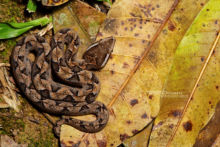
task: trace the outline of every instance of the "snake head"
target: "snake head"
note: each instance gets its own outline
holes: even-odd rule
[[[99,70],[103,68],[106,64],[113,50],[115,42],[115,38],[112,36],[100,40],[96,42],[89,46],[85,53],[83,54],[83,58],[87,64],[87,70]]]

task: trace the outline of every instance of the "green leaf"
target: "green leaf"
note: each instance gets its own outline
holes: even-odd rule
[[[10,25],[15,28],[19,28],[17,29],[31,26],[40,26],[38,25],[44,26],[49,23],[52,22],[52,17],[48,18],[49,17],[44,17],[31,21],[23,23],[7,23]]]
[[[27,6],[27,11],[30,13],[35,12],[37,8],[36,1],[30,0],[29,0]]]
[[[49,23],[52,22],[52,17],[48,18],[49,17],[45,17],[41,18],[31,21],[23,23],[0,23],[0,39],[7,39],[11,38],[16,37],[24,33],[32,28],[36,26],[44,26]]]

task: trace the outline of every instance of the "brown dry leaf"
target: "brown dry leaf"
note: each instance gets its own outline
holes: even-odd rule
[[[71,6],[73,12],[78,19],[81,25],[81,28],[85,30],[89,35],[92,40],[94,41],[96,37],[96,36],[101,24],[103,23],[106,17],[107,16],[103,13],[99,11],[98,11],[92,7],[87,4],[83,3],[82,1],[76,0]]]
[[[213,143],[211,147],[220,147],[220,134],[219,134],[216,139]]]
[[[10,107],[14,109],[17,112],[19,112],[19,108],[18,108],[20,104],[20,103],[17,99],[16,92],[13,90],[15,90],[15,86],[13,85],[9,79],[10,79],[8,73],[8,69],[6,68],[10,66],[11,65],[4,63],[0,63],[0,94],[1,99],[0,100],[3,100],[4,102],[5,103],[1,102],[0,103],[0,108],[6,108]]]
[[[141,130],[156,117],[159,111],[160,103],[160,92],[162,88],[162,84],[154,66],[146,57],[148,52],[161,32],[170,16],[178,4],[178,0],[154,1],[149,0],[145,1],[141,0],[136,1],[130,0],[118,0],[113,5],[108,14],[108,16],[100,30],[97,40],[109,36],[115,36],[116,40],[116,43],[111,57],[104,69],[100,72],[96,72],[101,82],[101,90],[97,100],[101,101],[108,106],[110,114],[110,119],[105,129],[100,132],[93,134],[84,133],[64,124],[61,130],[61,137],[60,139],[63,146],[71,146],[75,145],[86,146],[116,146],[118,145],[127,138],[134,135]]]
[[[55,32],[63,28],[71,28],[75,30],[78,34],[80,38],[80,42],[81,44],[79,50],[79,57],[81,56],[84,51],[85,53],[86,48],[91,44],[91,40],[95,40],[94,39],[98,31],[98,29],[103,22],[106,16],[106,15],[98,11],[94,8],[85,3],[82,2],[78,0],[69,3],[67,6],[62,8],[58,10],[53,13],[53,20],[54,28]]]
[[[20,144],[16,143],[13,139],[6,135],[2,135],[0,136],[1,138],[0,147],[28,147],[28,145],[26,144]]]
[[[193,146],[200,130],[204,127],[214,113],[214,109],[219,99],[219,75],[220,77],[219,68],[219,36],[218,32],[220,31],[219,20],[220,16],[219,1],[213,0],[209,0],[200,12],[192,24],[179,45],[176,52],[172,68],[166,82],[163,95],[162,94],[163,101],[160,113],[155,121],[155,125],[151,134],[149,146]]]
[[[220,103],[219,101],[216,107],[215,112],[212,118],[208,123],[200,132],[194,145],[194,147],[208,147],[213,145],[215,146],[220,143],[219,140],[220,142],[220,124],[219,126],[220,122]]]

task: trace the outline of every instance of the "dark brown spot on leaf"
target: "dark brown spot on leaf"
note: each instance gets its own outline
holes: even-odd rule
[[[137,16],[133,13],[130,13],[131,16],[135,17]]]
[[[125,62],[123,64],[123,68],[128,68],[129,66],[129,64]]]
[[[129,47],[130,47],[134,46],[130,43],[129,42]]]
[[[111,70],[111,74],[114,74],[114,72],[115,71]]]
[[[129,29],[126,27],[123,29],[126,31]]]
[[[107,145],[106,141],[100,140],[97,141],[98,147],[106,147]]]
[[[147,114],[145,113],[140,117],[143,119],[147,118]]]
[[[141,25],[143,22],[142,18],[139,22]]]
[[[140,35],[137,33],[134,34],[135,38],[136,37]]]
[[[138,132],[138,130],[133,130],[132,132],[133,134],[137,134]]]
[[[209,104],[211,104],[211,101],[209,101]]]
[[[136,99],[134,99],[130,101],[130,105],[133,106],[137,104],[138,102],[138,100]]]
[[[204,6],[204,3],[200,3],[201,6]]]
[[[68,141],[69,144],[73,144],[75,142],[71,141]]]
[[[153,97],[153,95],[149,95],[149,99],[152,99]]]
[[[216,87],[217,91],[219,88],[219,86],[217,84]]]
[[[160,121],[157,126],[161,126],[163,123],[163,121]]]
[[[130,137],[126,134],[120,134],[120,140],[123,141],[128,138]]]
[[[159,8],[160,7],[157,3],[156,7]]]
[[[170,127],[168,128],[172,128],[171,129],[175,126],[172,124],[168,126]]]
[[[186,132],[193,130],[192,129],[192,122],[190,121],[186,121],[188,122],[183,123],[183,126]]]
[[[129,120],[125,122],[128,124],[131,124],[131,121]]]
[[[218,24],[218,20],[215,20],[215,24]]]
[[[173,116],[175,117],[177,117],[181,116],[181,110],[173,110],[168,114]]]
[[[201,57],[201,61],[203,62],[204,61],[204,57]]]
[[[206,11],[209,11],[211,9],[206,9]]]
[[[215,50],[213,50],[213,54],[212,55],[216,54],[215,53]],[[217,35],[218,35],[218,34],[217,33]]]
[[[171,21],[169,21],[168,26],[168,28],[170,31],[174,31],[176,27],[175,26]]]

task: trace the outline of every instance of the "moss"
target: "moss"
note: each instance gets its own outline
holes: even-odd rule
[[[35,136],[30,137],[29,135],[28,139],[25,139],[29,141],[28,146],[29,147],[34,147],[38,146],[47,147],[57,146],[57,142],[55,142],[54,136],[52,132],[49,131],[49,132],[45,134],[46,133],[40,132],[38,137],[33,137]]]
[[[33,147],[40,146],[47,147],[51,147],[52,145],[55,146],[53,138],[55,137],[51,136],[48,132],[48,135],[47,133],[45,138],[45,134],[43,138],[42,134],[39,140],[36,140],[32,138],[31,141],[32,143],[27,146],[29,147]]]
[[[4,51],[0,52],[1,58],[3,62],[9,62],[8,59],[9,61],[9,57],[11,53],[11,51],[15,45],[16,44],[16,40],[14,39],[9,39],[11,40],[6,40],[4,43],[6,47]]]
[[[24,121],[21,119],[16,118],[11,115],[7,117],[1,117],[0,119],[0,123],[2,126],[2,128],[0,130],[0,134],[6,134],[10,136],[13,136],[13,131],[11,130],[15,129],[20,131],[24,131],[25,125]]]
[[[24,18],[23,14],[25,7],[25,5],[20,5],[15,1],[8,0],[4,0],[0,3],[4,6],[0,7],[1,11],[0,9],[0,22],[17,22],[19,20],[23,20]],[[5,6],[7,7],[4,7]]]
[[[24,21],[24,17],[23,13],[25,8],[25,5],[19,5],[18,2],[10,0],[2,0],[1,3],[2,5],[0,7],[0,22],[21,22],[20,20]],[[0,44],[3,44],[5,46],[5,50],[1,52],[0,51],[1,62],[8,62],[9,56],[13,47],[16,43],[15,39],[11,39],[9,40],[2,40],[1,39]]]

